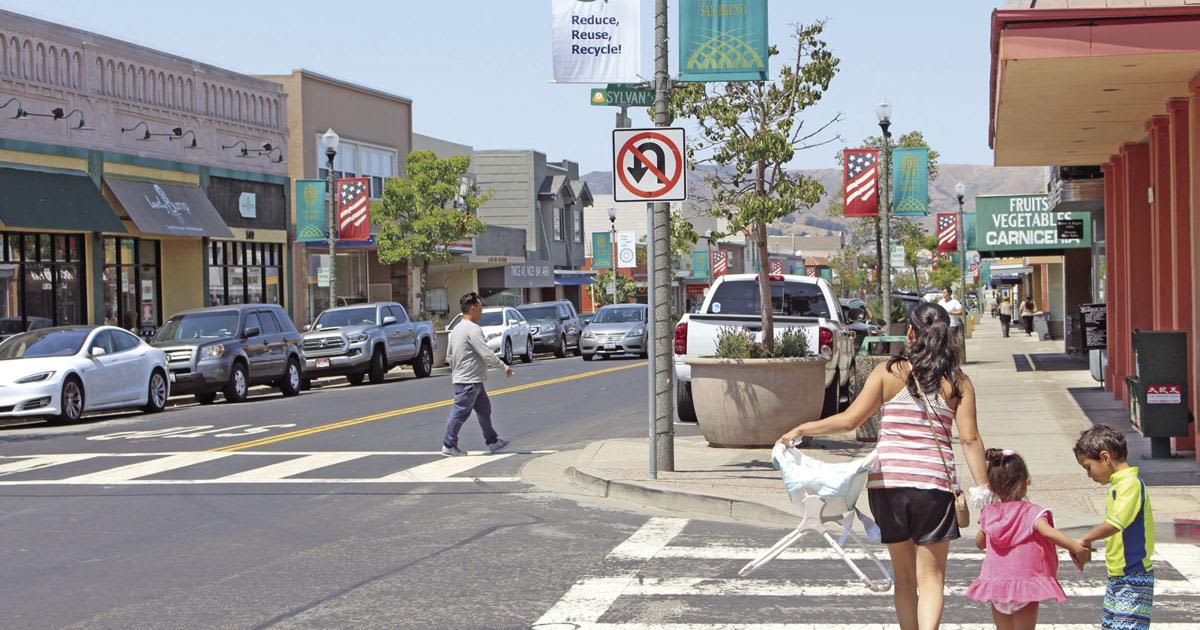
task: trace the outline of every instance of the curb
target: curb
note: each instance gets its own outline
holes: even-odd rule
[[[775,526],[795,527],[799,522],[800,516],[759,503],[696,493],[675,491],[650,487],[634,482],[605,479],[571,466],[564,471],[565,476],[573,484],[600,498],[612,499],[666,510],[708,515],[740,521],[748,521]]]

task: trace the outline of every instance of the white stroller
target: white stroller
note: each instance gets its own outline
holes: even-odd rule
[[[853,530],[855,518],[861,522],[868,537],[876,542],[879,538],[879,531],[873,520],[855,507],[858,498],[866,484],[868,472],[879,467],[876,453],[852,462],[840,463],[827,463],[805,455],[797,449],[777,444],[773,452],[773,463],[781,472],[786,489],[793,504],[802,510],[802,520],[797,528],[779,541],[769,550],[742,568],[739,575],[744,577],[776,558],[809,531],[818,532],[859,578],[868,589],[877,592],[886,592],[892,588],[892,578],[889,571]],[[884,576],[883,580],[873,580],[859,569],[844,547],[847,537],[852,538],[876,565]],[[840,522],[844,529],[839,541],[835,540],[826,528],[826,523]]]

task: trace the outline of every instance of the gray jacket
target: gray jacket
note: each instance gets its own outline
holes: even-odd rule
[[[450,333],[448,339],[447,359],[452,371],[452,384],[469,384],[486,382],[487,368],[503,369],[507,367],[488,346],[480,326],[464,317]]]

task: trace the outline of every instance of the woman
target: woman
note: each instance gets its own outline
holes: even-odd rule
[[[1034,302],[1031,297],[1027,296],[1021,304],[1020,311],[1020,316],[1027,336],[1033,335],[1033,323],[1035,308]]]
[[[948,313],[935,303],[922,303],[911,312],[905,351],[876,368],[847,412],[798,426],[780,438],[782,444],[806,437],[845,433],[858,428],[882,406],[882,420],[877,449],[881,465],[880,472],[869,475],[867,488],[870,506],[892,558],[897,616],[902,630],[930,630],[939,627],[943,606],[944,579],[949,542],[960,537],[954,508],[955,462],[950,439],[952,424],[957,425],[960,441],[973,479],[987,481],[984,446],[977,430],[975,395],[971,381],[958,367]],[[932,409],[921,401],[928,400]]]
[[[1012,304],[1008,298],[1003,298],[998,307],[999,317],[1003,335],[1005,338],[1009,337],[1011,321],[1012,319]]]

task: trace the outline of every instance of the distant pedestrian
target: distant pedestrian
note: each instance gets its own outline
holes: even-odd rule
[[[806,437],[853,432],[882,407],[882,417],[878,440],[880,471],[869,475],[867,484],[869,503],[892,561],[894,577],[894,601],[900,628],[938,628],[943,611],[945,572],[950,541],[960,537],[955,495],[960,492],[951,438],[953,425],[957,425],[960,443],[973,478],[978,482],[987,479],[983,443],[977,431],[975,393],[970,378],[960,369],[951,334],[949,313],[936,303],[923,302],[910,312],[905,350],[874,369],[848,410],[819,421],[803,423],[782,436],[778,442],[788,444]]]
[[[1108,485],[1104,521],[1082,537],[1078,542],[1088,549],[1094,541],[1104,539],[1108,582],[1104,598],[1101,629],[1141,630],[1150,628],[1155,578],[1151,558],[1154,552],[1155,536],[1153,513],[1145,482],[1139,477],[1139,468],[1130,466],[1127,460],[1128,449],[1123,433],[1106,425],[1098,425],[1082,433],[1074,447],[1074,454],[1091,479],[1099,484]]]
[[[1031,297],[1027,296],[1021,303],[1020,308],[1020,316],[1027,336],[1031,336],[1034,330],[1033,325],[1035,309],[1035,304]]]
[[[958,355],[958,360],[961,365],[965,360],[965,324],[963,317],[965,310],[961,302],[954,297],[950,287],[946,286],[943,290],[943,297],[938,301],[938,305],[943,307],[950,316],[950,326],[955,348]]]
[[[998,501],[984,508],[980,515],[976,546],[986,551],[980,574],[967,590],[966,598],[991,605],[993,618],[998,628],[1032,628],[1036,626],[1040,601],[1064,602],[1066,595],[1057,579],[1058,559],[1055,544],[1069,551],[1077,567],[1082,571],[1083,563],[1091,553],[1086,547],[1054,528],[1053,516],[1049,510],[1027,500],[1026,495],[1030,482],[1029,472],[1023,459],[1015,450],[988,449],[986,453],[989,490]]]
[[[1013,312],[1013,308],[1010,299],[1006,297],[1001,300],[998,306],[998,311],[1003,337],[1008,338],[1010,335],[1010,328]]]
[[[469,454],[458,446],[458,437],[462,426],[474,410],[482,430],[485,441],[491,453],[497,453],[510,445],[511,440],[499,437],[493,427],[491,419],[491,404],[484,385],[488,368],[503,369],[507,378],[513,375],[512,368],[504,364],[488,346],[478,322],[483,313],[482,300],[476,292],[464,294],[460,300],[461,320],[449,334],[447,357],[452,373],[454,399],[446,426],[441,453],[445,456],[463,456]]]

